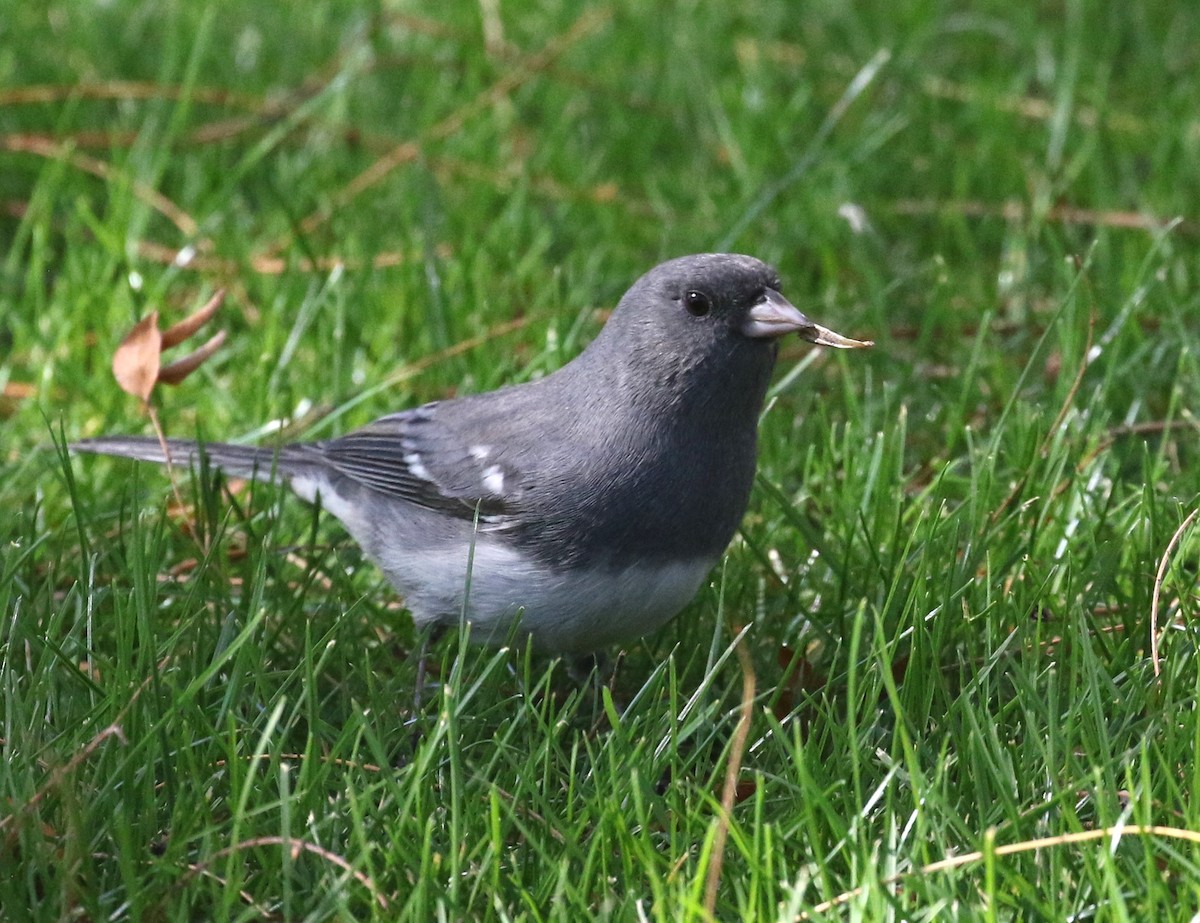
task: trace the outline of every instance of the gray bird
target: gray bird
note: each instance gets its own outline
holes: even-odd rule
[[[813,344],[848,348],[872,345],[842,336],[811,321],[783,297],[775,269],[743,254],[702,254],[670,260],[647,272],[628,290],[595,340],[573,362],[539,380],[389,414],[340,438],[269,448],[171,439],[166,443],[174,463],[196,464],[202,454],[226,472],[241,477],[280,475],[297,495],[332,512],[402,594],[419,629],[471,623],[473,640],[504,642],[515,629],[541,651],[579,655],[640,637],[663,626],[690,601],[729,543],[747,507],[756,465],[757,425],[782,336],[794,332]],[[167,461],[156,438],[114,436],[78,441],[74,449],[160,463]]]

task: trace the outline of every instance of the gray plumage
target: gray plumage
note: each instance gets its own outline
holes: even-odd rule
[[[476,640],[504,641],[514,623],[540,650],[580,654],[648,633],[669,620],[690,600],[731,539],[746,509],[755,470],[757,422],[776,357],[778,337],[794,331],[814,343],[841,347],[866,346],[814,324],[783,299],[776,271],[753,257],[707,253],[673,260],[650,270],[629,289],[596,339],[573,361],[541,380],[392,413],[340,438],[266,448],[172,440],[167,445],[175,464],[195,464],[201,451],[228,474],[283,477],[297,494],[330,510],[402,593],[418,625],[455,625],[466,615]],[[74,449],[163,463],[162,448],[154,438],[104,437],[75,443]]]

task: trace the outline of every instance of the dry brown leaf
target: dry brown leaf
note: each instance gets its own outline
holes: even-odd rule
[[[162,344],[162,335],[158,327],[158,312],[154,311],[137,323],[125,337],[114,353],[112,365],[113,373],[120,387],[128,393],[148,402],[159,374]]]
[[[219,331],[202,346],[189,354],[164,366],[161,361],[163,350],[177,345],[194,334],[214,316],[224,299],[224,291],[220,290],[198,311],[162,332],[158,326],[158,311],[152,312],[136,324],[124,338],[114,354],[112,367],[115,378],[122,389],[148,403],[155,385],[160,382],[170,385],[177,385],[214,354],[226,340],[225,330]]]
[[[225,292],[222,288],[216,292],[204,306],[190,316],[168,328],[162,335],[162,349],[168,349],[177,345],[194,334],[213,317],[225,298]]]
[[[174,386],[180,383],[197,368],[217,351],[226,339],[226,331],[220,330],[202,346],[188,355],[170,363],[159,370],[157,378],[164,384]],[[164,344],[167,337],[164,333]]]

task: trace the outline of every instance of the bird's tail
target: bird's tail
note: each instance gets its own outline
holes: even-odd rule
[[[308,469],[299,446],[284,446],[277,448],[244,446],[225,443],[198,443],[192,440],[168,439],[164,443],[153,437],[108,436],[82,440],[71,444],[71,449],[77,451],[123,457],[166,465],[168,452],[172,464],[184,467],[199,465],[203,456],[211,464],[232,476],[269,478],[274,472],[287,477],[303,473]]]

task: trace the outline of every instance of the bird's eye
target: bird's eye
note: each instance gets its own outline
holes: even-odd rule
[[[701,292],[697,291],[687,291],[684,297],[684,301],[687,311],[694,316],[701,317],[707,315],[711,309],[711,304],[708,296]]]

